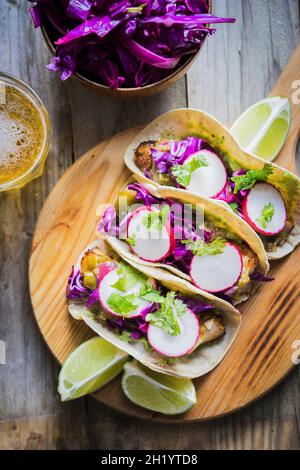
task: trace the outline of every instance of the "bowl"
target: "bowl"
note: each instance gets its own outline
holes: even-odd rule
[[[179,67],[169,75],[160,81],[147,85],[141,87],[112,89],[109,87],[98,83],[78,73],[74,73],[73,76],[86,86],[97,90],[100,94],[114,96],[120,98],[133,98],[151,96],[164,90],[184,76],[196,60],[201,52],[201,47],[195,54],[190,57]],[[53,55],[55,54],[55,48],[46,29],[43,25],[41,28],[43,36],[48,47]],[[209,0],[209,15],[212,11],[212,0]]]
[[[34,179],[40,177],[43,172],[46,159],[49,153],[51,136],[51,127],[49,115],[42,101],[31,87],[20,79],[10,74],[0,71],[0,90],[1,88],[0,104],[6,105],[6,101],[5,97],[6,91],[6,87],[10,87],[31,103],[38,113],[41,126],[43,130],[43,138],[40,150],[35,157],[32,165],[18,176],[13,179],[0,183],[0,192],[15,189],[19,189]],[[5,100],[2,102],[3,95]]]

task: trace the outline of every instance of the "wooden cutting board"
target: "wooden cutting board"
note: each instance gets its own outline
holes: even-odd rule
[[[101,143],[78,160],[61,178],[49,196],[39,217],[33,240],[29,271],[31,299],[36,319],[43,336],[53,354],[60,363],[81,343],[94,335],[82,322],[74,320],[68,313],[65,296],[66,283],[72,265],[84,248],[95,238],[96,210],[100,203],[111,202],[130,175],[122,160],[122,156],[129,143],[140,129],[136,128],[117,135]],[[269,391],[285,377],[292,368],[293,341],[300,340],[300,299],[299,284],[300,274],[300,246],[290,257],[272,264],[271,274],[275,277],[275,281],[261,287],[257,294],[241,307],[243,317],[241,330],[235,343],[220,365],[208,375],[195,381],[198,403],[187,413],[178,417],[167,417],[142,409],[130,403],[122,393],[119,377],[93,396],[98,400],[121,412],[137,417],[155,420],[189,422],[211,419],[230,413],[251,403]],[[300,127],[300,104],[294,104],[293,109],[293,121],[288,141],[276,162],[291,170],[295,170],[295,153]],[[298,47],[271,94],[291,97],[295,90],[291,87],[294,80],[300,79],[300,47]]]

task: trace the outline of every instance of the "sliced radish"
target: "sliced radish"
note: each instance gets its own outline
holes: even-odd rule
[[[173,251],[175,247],[175,242],[174,231],[170,224],[170,220],[168,220],[162,229],[154,230],[145,226],[144,221],[145,217],[151,212],[159,212],[159,210],[155,208],[143,206],[132,213],[128,223],[128,238],[133,238],[135,243],[132,247],[133,250],[136,255],[143,260],[151,262],[158,262],[168,257]]]
[[[243,267],[243,263],[241,254],[238,248],[234,245],[228,242],[227,242],[222,253],[214,255],[194,256],[191,263],[190,271],[190,275],[194,284],[202,290],[212,293],[222,292],[227,290],[234,286],[240,277]]]
[[[123,297],[132,294],[139,294],[141,286],[141,284],[137,283],[132,287],[125,292],[122,292],[112,287],[119,279],[118,269],[116,265],[115,268],[111,270],[107,270],[106,274],[102,278],[99,285],[98,290],[99,297],[100,303],[104,310],[115,316],[123,317],[123,315],[115,311],[109,306],[107,302],[111,294],[117,294]],[[134,302],[137,306],[137,308],[126,315],[132,318],[138,317],[149,306],[149,309],[152,304],[138,297],[134,298]]]
[[[190,183],[186,189],[196,194],[210,198],[217,197],[224,189],[227,183],[227,174],[226,169],[220,157],[214,153],[208,150],[203,150],[195,154],[190,156],[183,164],[189,163],[196,155],[204,156],[208,166],[204,166],[197,169],[192,173]]]
[[[161,354],[168,357],[179,357],[188,354],[192,351],[198,340],[200,333],[200,324],[195,314],[189,309],[182,317],[178,318],[179,326],[180,324],[181,334],[177,336],[173,336],[171,335],[161,328],[150,324],[147,333],[148,341],[155,350]]]
[[[257,232],[267,236],[272,236],[278,234],[283,230],[286,223],[286,217],[287,219],[285,203],[280,192],[272,185],[267,183],[256,183],[245,198],[243,202],[243,213],[248,224]],[[270,221],[266,221],[266,228],[262,224],[259,220],[265,207],[269,205],[271,203],[274,209],[274,213]]]

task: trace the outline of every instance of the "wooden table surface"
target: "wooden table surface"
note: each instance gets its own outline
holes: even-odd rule
[[[73,80],[63,83],[54,75],[49,73],[44,66],[49,60],[49,54],[39,31],[33,29],[26,0],[2,0],[0,12],[0,70],[15,74],[31,85],[40,95],[49,111],[53,126],[53,145],[43,177],[19,191],[0,194],[0,339],[6,343],[6,365],[0,365],[0,449],[300,449],[300,373],[298,368],[270,394],[248,408],[225,418],[205,423],[189,425],[163,425],[140,421],[114,412],[89,397],[61,405],[56,391],[59,368],[44,343],[34,320],[28,292],[28,259],[32,236],[38,215],[47,196],[58,179],[70,165],[86,151],[103,139],[127,128],[143,124],[169,109],[185,106],[198,107],[208,111],[224,122],[230,123],[249,105],[267,95],[299,40],[299,0],[214,0],[214,12],[219,15],[237,17],[236,25],[221,25],[216,35],[208,40],[197,63],[185,78],[158,96],[130,101],[119,101],[99,95]]]

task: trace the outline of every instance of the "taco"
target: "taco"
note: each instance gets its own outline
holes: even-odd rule
[[[156,119],[137,135],[125,153],[125,164],[134,173],[139,182],[151,182],[155,185],[176,187],[192,194],[213,199],[228,204],[231,209],[242,217],[261,238],[268,255],[269,259],[279,259],[289,254],[300,242],[299,216],[300,198],[300,181],[298,177],[275,164],[267,163],[260,158],[243,151],[235,139],[223,125],[207,113],[193,109],[179,109],[164,114]]]
[[[156,371],[183,378],[193,378],[201,376],[212,370],[222,359],[234,341],[240,324],[240,314],[232,305],[209,294],[202,295],[197,288],[186,281],[160,269],[148,267],[131,262],[127,262],[114,253],[102,242],[98,241],[90,245],[80,257],[73,269],[67,287],[68,308],[74,318],[82,320],[100,336],[126,352],[148,367]]]
[[[154,267],[161,267],[192,283],[204,293],[211,293],[236,305],[247,299],[258,285],[258,281],[267,281],[272,280],[266,276],[269,266],[265,251],[261,240],[245,221],[235,214],[226,206],[209,199],[199,197],[175,188],[156,188],[148,184],[130,183],[121,191],[114,205],[107,208],[98,227],[98,232],[103,235],[112,248],[124,258],[132,262]]]

